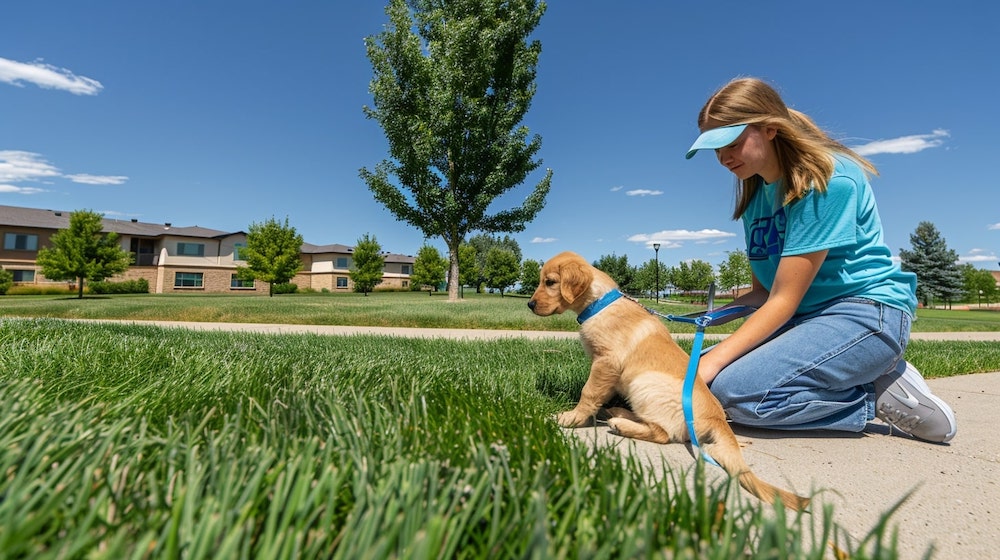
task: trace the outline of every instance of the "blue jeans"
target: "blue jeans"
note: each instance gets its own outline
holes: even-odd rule
[[[805,315],[796,315],[772,337],[722,370],[709,386],[733,422],[750,426],[792,430],[823,429],[859,432],[875,417],[874,379],[894,369],[901,359],[909,338],[911,318],[906,312],[868,299],[853,297],[839,300],[821,311]]]

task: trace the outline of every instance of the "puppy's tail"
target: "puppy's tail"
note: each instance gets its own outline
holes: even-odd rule
[[[785,507],[799,511],[806,511],[811,503],[809,498],[802,497],[785,490],[776,487],[764,481],[747,469],[738,475],[738,481],[741,487],[768,504],[772,504],[777,500],[781,502]]]
[[[707,431],[704,435],[706,452],[731,476],[736,478],[742,488],[766,503],[772,504],[778,499],[785,507],[800,511],[807,510],[810,504],[810,499],[795,494],[767,483],[754,474],[744,459],[737,440],[730,430],[714,428]]]

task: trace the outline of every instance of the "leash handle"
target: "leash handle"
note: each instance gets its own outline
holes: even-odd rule
[[[682,315],[660,315],[669,321],[690,323],[703,328],[712,325],[720,325],[741,317],[751,314],[756,311],[756,307],[741,305],[724,307],[706,312],[699,312]]]

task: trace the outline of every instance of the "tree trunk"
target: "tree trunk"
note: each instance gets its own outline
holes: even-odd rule
[[[448,281],[447,285],[448,289],[448,302],[457,302],[459,298],[459,262],[458,258],[459,250],[459,242],[449,243],[449,259],[450,263]]]
[[[82,277],[78,278],[78,299],[82,299],[83,297],[84,279],[85,278]]]

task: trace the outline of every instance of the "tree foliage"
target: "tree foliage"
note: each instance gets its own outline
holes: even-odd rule
[[[644,263],[635,270],[633,285],[634,290],[644,293],[652,297],[659,291],[662,291],[669,282],[670,277],[669,270],[663,262],[658,260],[654,257]],[[659,268],[659,276],[657,279],[657,265]]]
[[[674,285],[680,290],[684,292],[701,292],[707,290],[711,284],[715,281],[715,276],[712,264],[696,259],[689,262],[682,262],[672,270],[671,278]]]
[[[726,252],[727,258],[724,262],[719,265],[718,283],[720,289],[734,291],[735,298],[735,290],[743,286],[749,286],[752,282],[752,274],[748,258],[746,252],[741,250]]]
[[[466,242],[459,245],[459,282],[461,286],[475,286],[478,293],[482,278],[480,264],[479,266],[477,248],[470,243]]]
[[[521,273],[519,258],[511,250],[498,247],[492,247],[487,254],[485,270],[486,284],[489,288],[499,290],[502,298],[506,289],[514,285],[519,280]]]
[[[634,290],[633,282],[635,274],[635,268],[629,265],[627,255],[617,256],[614,254],[610,255],[603,255],[596,261],[592,265],[608,274],[618,285],[621,290],[625,292],[629,292]]]
[[[476,267],[479,277],[468,283],[476,286],[477,293],[481,292],[481,287],[487,283],[487,277],[485,271],[487,267],[487,256],[493,248],[497,248],[511,251],[515,256],[519,264],[522,257],[521,248],[515,239],[507,235],[502,237],[486,234],[478,234],[470,237],[467,244],[475,248]]]
[[[525,294],[532,294],[538,287],[540,280],[540,273],[543,262],[531,259],[526,259],[521,265],[520,288],[520,293]]]
[[[535,92],[535,78],[541,43],[527,40],[545,12],[545,4],[536,0],[465,0],[461,2],[433,0],[391,0],[385,11],[390,20],[382,33],[364,39],[374,75],[370,85],[374,106],[363,108],[367,117],[378,121],[387,137],[391,159],[380,162],[373,171],[362,167],[359,174],[377,199],[398,219],[419,228],[427,238],[442,237],[449,253],[448,299],[458,299],[460,245],[473,230],[491,233],[522,231],[543,207],[550,188],[551,171],[547,172],[518,207],[494,211],[497,198],[518,186],[542,164],[535,157],[541,146],[540,136],[529,137],[529,129],[521,124]]]
[[[946,241],[931,222],[924,221],[919,223],[914,233],[910,235],[912,250],[900,250],[901,269],[915,273],[917,277],[917,297],[926,306],[932,305],[934,300],[940,300],[948,303],[960,299],[964,290],[964,279],[958,265],[957,253],[947,247]]]
[[[0,266],[0,295],[6,295],[7,291],[13,286],[13,275],[10,271],[4,270],[2,266]]]
[[[966,301],[981,303],[985,301],[988,305],[997,299],[998,291],[995,278],[989,271],[977,268],[971,264],[967,263],[960,266],[964,281],[964,288],[966,292]]]
[[[78,298],[83,298],[84,281],[100,281],[126,271],[132,262],[132,254],[122,249],[118,242],[118,235],[114,232],[103,233],[103,222],[102,215],[88,210],[81,210],[70,213],[68,229],[60,230],[50,238],[51,247],[40,248],[36,262],[41,268],[43,276],[51,280],[77,280]]]
[[[419,286],[426,285],[431,287],[430,294],[436,291],[439,284],[443,283],[446,279],[446,273],[448,265],[448,261],[440,253],[436,248],[425,243],[419,250],[415,260],[411,280],[415,286]]]
[[[302,269],[301,254],[303,239],[289,223],[287,216],[283,224],[273,217],[262,223],[252,223],[247,234],[246,245],[240,252],[240,256],[246,265],[237,267],[237,274],[239,278],[260,280],[269,284],[269,297],[275,294],[275,284],[286,284]]]
[[[382,253],[382,249],[375,236],[366,233],[357,242],[352,254],[352,265],[349,274],[354,286],[354,291],[363,293],[366,297],[382,280],[384,269],[384,257]]]

